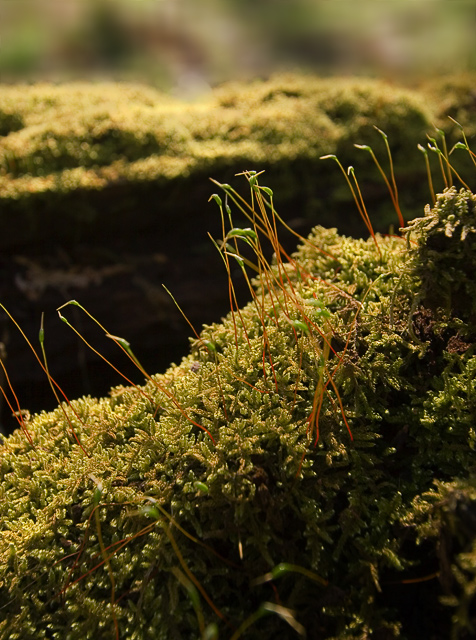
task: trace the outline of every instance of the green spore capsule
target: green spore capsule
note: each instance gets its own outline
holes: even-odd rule
[[[198,481],[197,480],[194,484],[194,487],[196,490],[206,494],[209,493],[209,489],[207,485],[202,482]]]
[[[212,199],[217,203],[219,207],[222,207],[222,201],[219,195],[217,194],[212,194],[212,195],[209,200],[209,201]]]

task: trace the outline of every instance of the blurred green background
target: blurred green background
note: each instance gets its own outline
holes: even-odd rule
[[[0,82],[110,78],[143,81],[185,97],[206,93],[207,88],[225,80],[268,75],[274,71],[304,69],[323,74],[357,74],[374,75],[398,81],[420,79],[429,75],[476,69],[475,29],[476,25],[476,0],[239,0],[0,0]]]

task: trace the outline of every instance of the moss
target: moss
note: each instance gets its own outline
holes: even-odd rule
[[[24,122],[21,116],[17,113],[13,113],[6,111],[2,109],[0,112],[0,136],[5,136],[11,133],[20,129],[24,126]]]
[[[348,225],[348,232],[363,231],[348,212],[354,206],[349,191],[333,167],[318,160],[324,154],[337,154],[345,166],[354,164],[377,228],[386,232],[393,219],[380,203],[386,190],[368,153],[355,153],[354,142],[371,145],[386,168],[386,150],[373,124],[385,131],[391,140],[396,173],[402,186],[402,208],[408,217],[415,217],[428,199],[424,162],[417,148],[441,116],[439,98],[430,90],[412,90],[373,80],[343,78],[323,79],[311,76],[281,75],[250,84],[231,83],[218,88],[200,103],[182,103],[151,88],[125,84],[78,84],[1,87],[0,110],[17,124],[8,126],[0,143],[0,188],[1,216],[12,229],[1,238],[6,246],[39,239],[42,229],[53,227],[61,241],[75,241],[82,234],[93,238],[102,217],[105,227],[114,231],[115,223],[134,211],[134,220],[181,214],[185,218],[196,211],[197,194],[201,194],[205,177],[212,175],[226,182],[245,165],[267,170],[267,183],[280,193],[281,209],[300,210],[300,215],[327,225]],[[171,188],[185,194],[180,205],[167,203]],[[140,190],[143,186],[149,189],[146,208]]]
[[[475,132],[474,116],[476,105],[474,86],[474,76],[468,73],[466,74],[456,74],[426,81],[418,88],[435,104],[437,120],[434,123],[449,133],[452,128],[447,116],[450,116],[456,120],[463,126],[468,137],[472,137]]]
[[[474,606],[476,595],[476,549],[475,545],[476,519],[476,488],[473,468],[471,476],[467,479],[461,479],[450,482],[436,482],[433,489],[415,499],[409,512],[408,524],[417,530],[420,543],[431,540],[436,548],[438,558],[439,580],[441,587],[441,602],[452,610],[452,629],[451,638],[472,638],[476,630],[476,620]]]
[[[419,258],[414,270],[422,282],[421,297],[422,304],[433,311],[443,310],[452,313],[474,325],[476,318],[476,285],[474,281],[476,236],[476,197],[471,193],[463,190],[458,194],[454,187],[439,196],[437,205],[432,212],[428,205],[425,218],[415,219],[408,229],[420,246]]]
[[[177,638],[199,636],[200,615],[226,638],[265,604],[293,611],[288,620],[304,626],[309,638],[466,638],[468,608],[474,604],[471,493],[465,500],[468,531],[455,568],[444,567],[458,576],[452,602],[457,613],[438,601],[445,592],[436,579],[411,583],[438,571],[440,534],[459,537],[457,526],[448,529],[443,499],[435,517],[434,482],[464,484],[475,470],[474,317],[450,295],[441,311],[432,304],[430,293],[448,269],[445,261],[434,258],[434,238],[444,237],[457,261],[451,275],[468,286],[465,260],[475,260],[471,234],[459,232],[474,225],[474,196],[466,192],[445,191],[436,207],[411,225],[408,240],[377,236],[378,250],[371,238],[368,242],[338,235],[336,230],[317,227],[285,266],[279,259],[255,281],[256,299],[220,323],[204,326],[200,340],[192,341],[190,355],[140,388],[116,387],[107,398],[87,397],[34,417],[26,425],[35,446],[31,446],[21,430],[4,440],[0,450],[0,638]],[[295,631],[279,615],[260,616],[242,637],[295,637]],[[424,627],[407,613],[417,588]],[[316,408],[320,405],[317,443]]]

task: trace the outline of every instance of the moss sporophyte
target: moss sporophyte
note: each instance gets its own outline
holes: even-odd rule
[[[146,383],[115,387],[108,397],[62,401],[54,412],[37,414],[26,422],[12,387],[3,390],[22,427],[1,443],[0,632],[1,640],[116,638],[291,638],[297,635],[327,639],[447,637],[467,638],[474,628],[476,556],[475,537],[476,400],[474,339],[476,331],[476,195],[449,186],[421,218],[409,223],[399,236],[374,234],[354,173],[350,182],[360,213],[370,225],[369,241],[340,236],[335,229],[316,228],[291,255],[279,243],[279,226],[285,224],[275,209],[273,190],[258,183],[262,176],[248,170],[250,198],[243,198],[231,185],[215,183],[221,194],[212,195],[221,215],[222,237],[213,239],[228,277],[230,313],[220,322],[193,331],[190,354],[163,374],[148,375],[125,340],[102,330],[143,373]],[[237,277],[247,280],[251,302],[240,308],[233,283]],[[43,328],[39,361],[60,401],[62,391],[48,369]],[[77,301],[71,301],[59,309],[60,318],[81,335],[66,316],[70,304],[97,322]],[[386,179],[397,212],[398,196],[392,175]],[[419,619],[408,615],[410,603],[419,598]],[[247,226],[234,226],[237,215],[248,220]]]

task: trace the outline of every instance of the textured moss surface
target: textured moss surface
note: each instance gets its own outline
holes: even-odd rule
[[[418,214],[428,197],[424,162],[416,144],[425,143],[427,132],[435,136],[434,123],[448,131],[455,126],[446,118],[447,113],[466,122],[472,118],[471,79],[434,83],[418,92],[376,80],[336,78],[329,79],[288,75],[248,84],[228,84],[213,91],[204,101],[190,104],[180,102],[151,88],[124,84],[78,84],[2,87],[0,93],[0,220],[10,228],[0,241],[3,245],[16,244],[56,232],[59,239],[76,239],[97,225],[113,233],[129,215],[133,224],[151,224],[157,217],[194,215],[208,175],[228,182],[233,174],[247,166],[267,170],[267,183],[279,191],[281,209],[298,206],[300,214],[330,226],[348,222],[349,193],[334,168],[318,160],[321,155],[336,153],[345,166],[353,164],[362,183],[367,185],[368,204],[373,204],[374,224],[384,232],[392,220],[379,202],[386,191],[368,152],[355,153],[353,143],[370,144],[386,166],[385,146],[374,125],[385,131],[390,140],[399,184],[404,185],[402,206],[411,218]]]
[[[36,415],[26,424],[34,447],[19,429],[1,444],[0,637],[4,640],[114,638],[199,638],[201,627],[216,623],[220,638],[238,637],[241,623],[250,622],[241,637],[294,638],[299,629],[312,638],[468,638],[474,630],[475,444],[474,263],[476,259],[476,196],[453,188],[440,195],[436,207],[411,224],[406,238],[377,237],[377,243],[339,236],[336,230],[318,227],[287,264],[278,260],[255,281],[256,298],[240,312],[204,329],[183,361],[141,387],[117,387],[106,399],[82,398],[51,413]],[[86,452],[74,441],[73,428]]]

